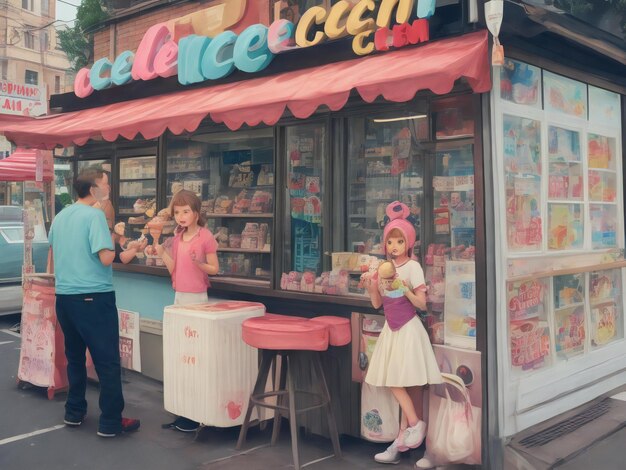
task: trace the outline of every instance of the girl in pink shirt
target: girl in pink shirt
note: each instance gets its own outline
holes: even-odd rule
[[[172,277],[172,284],[175,291],[175,304],[186,304],[203,303],[208,301],[207,290],[210,285],[208,275],[216,275],[219,270],[219,264],[217,256],[217,243],[212,233],[204,226],[205,222],[201,214],[201,202],[194,192],[186,190],[181,190],[174,195],[170,205],[171,213],[177,224],[175,234],[169,251],[159,244],[155,246],[157,253],[162,258]]]
[[[194,192],[186,190],[181,190],[174,195],[170,205],[171,213],[177,224],[174,237],[168,252],[157,240],[155,247],[157,254],[162,258],[172,277],[172,284],[175,291],[175,304],[185,305],[208,302],[207,290],[210,285],[208,275],[216,275],[219,270],[219,264],[217,256],[217,243],[212,233],[204,226],[205,222],[201,214],[201,202]],[[199,423],[183,416],[178,416],[171,426],[182,432],[195,432],[199,427]]]

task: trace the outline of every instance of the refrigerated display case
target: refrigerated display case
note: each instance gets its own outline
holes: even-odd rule
[[[269,286],[271,275],[272,235],[274,214],[275,182],[273,129],[257,129],[236,132],[199,134],[191,138],[173,138],[169,141],[167,159],[167,202],[178,190],[185,189],[195,192],[202,201],[202,214],[218,243],[218,255],[221,277],[244,279],[248,282]]]
[[[416,228],[416,243],[412,248],[416,257],[421,259],[423,234],[422,221],[424,202],[424,177],[429,153],[424,143],[428,138],[428,115],[414,112],[404,118],[395,114],[383,114],[379,117],[356,117],[349,119],[348,161],[347,178],[348,183],[347,198],[346,251],[366,255],[358,263],[357,269],[349,271],[349,284],[348,289],[351,294],[367,295],[358,279],[362,273],[360,267],[368,264],[367,257],[384,258],[382,234],[386,218],[385,209],[389,203],[398,200],[406,204],[410,211],[410,219]]]
[[[384,118],[352,118],[349,125],[350,132],[348,170],[348,211],[349,226],[347,247],[350,251],[381,256],[384,252],[381,239],[386,207],[391,202],[399,200],[408,206],[415,221],[417,237],[414,252],[419,258],[421,242],[421,211],[423,204],[424,152],[419,143],[427,134],[427,123],[426,114],[412,120],[388,121]]]
[[[117,192],[116,223],[125,222],[124,236],[130,239],[137,239],[143,235],[149,238],[150,244],[154,241],[146,226],[147,222],[157,214],[157,181],[156,177],[157,161],[156,156],[148,155],[144,156],[123,157],[119,159],[119,177],[117,185]],[[134,264],[163,265],[156,262],[156,257],[145,255],[139,252],[133,262]],[[169,226],[170,231],[174,228]]]
[[[118,203],[117,213],[122,218],[126,218],[129,216],[144,216],[149,218],[155,215],[156,207],[156,156],[143,156],[141,157],[123,158],[119,160]]]
[[[433,343],[444,343],[475,349],[476,320],[474,263],[476,239],[475,232],[473,114],[474,105],[470,99],[461,97],[431,102],[430,114],[416,111],[390,114],[379,117],[354,117],[349,120],[348,160],[347,181],[348,181],[346,251],[380,258],[384,257],[382,234],[386,220],[385,209],[390,202],[399,200],[409,207],[416,232],[416,241],[413,252],[422,265],[429,290],[427,299],[428,311],[422,313]],[[361,269],[349,270],[349,293],[367,295],[359,282]],[[350,267],[348,262],[341,263],[333,261],[333,266]],[[446,309],[446,294],[455,298]],[[346,260],[347,254],[335,254],[337,259]]]
[[[437,141],[434,146],[434,161],[431,188],[432,192],[432,218],[426,235],[428,243],[424,259],[425,276],[429,290],[427,295],[428,313],[426,319],[432,343],[449,344],[454,346],[475,349],[476,322],[475,269],[474,263],[475,253],[475,227],[473,141],[462,137],[457,141],[446,137],[445,142]]]
[[[296,126],[288,126],[285,130],[285,159],[287,166],[287,183],[285,203],[284,259],[281,282],[281,289],[314,292],[316,279],[324,271],[323,254],[324,250],[323,239],[323,201],[325,190],[325,183],[323,173],[327,156],[326,123],[316,123]]]

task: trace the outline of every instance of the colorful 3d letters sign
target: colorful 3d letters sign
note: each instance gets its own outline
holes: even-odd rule
[[[238,35],[231,31],[225,31],[212,38],[193,34],[174,40],[175,35],[165,23],[152,26],[145,34],[136,52],[124,51],[112,62],[107,58],[98,59],[91,68],[83,68],[77,74],[74,85],[75,94],[83,99],[95,91],[125,84],[133,80],[151,80],[158,77],[169,77],[177,75],[179,83],[187,85],[208,80],[216,80],[227,76],[236,70],[252,73],[258,72],[266,68],[277,54],[293,49],[311,47],[326,41],[353,35],[352,48],[357,55],[366,55],[376,51],[384,51],[430,40],[428,19],[434,14],[436,0],[362,0],[355,4],[341,0],[327,10],[319,6],[313,7],[305,11],[297,25],[285,19],[276,20],[269,27],[259,24],[251,25]],[[412,23],[408,23],[414,11],[417,17]]]

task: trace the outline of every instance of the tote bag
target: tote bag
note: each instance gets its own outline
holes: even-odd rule
[[[429,415],[429,425],[426,440],[426,456],[433,464],[440,465],[454,463],[476,463],[476,455],[481,456],[476,451],[476,445],[480,446],[476,433],[475,421],[469,396],[467,390],[460,379],[449,377],[453,374],[442,374],[445,383],[430,388]],[[433,392],[437,386],[443,389],[443,397]],[[450,394],[450,389],[455,390],[453,399]]]
[[[399,430],[399,415],[400,411],[398,403],[393,396],[390,389],[386,387],[375,387],[363,381],[361,391],[361,436],[367,440],[374,442],[391,442],[398,436]]]

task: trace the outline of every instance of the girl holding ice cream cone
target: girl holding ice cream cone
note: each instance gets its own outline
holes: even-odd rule
[[[159,242],[164,223],[162,219],[148,223],[148,228],[153,239],[152,249],[161,257],[172,277],[172,284],[175,291],[175,304],[183,305],[203,303],[208,302],[207,290],[210,285],[208,276],[217,274],[219,270],[219,264],[217,256],[217,243],[212,233],[204,225],[204,221],[201,214],[201,202],[194,192],[186,190],[180,190],[174,194],[170,206],[171,215],[177,224],[174,237],[168,251]],[[195,432],[198,428],[200,423],[179,415],[171,425],[178,430],[185,432]]]
[[[388,260],[381,264],[377,273],[364,279],[364,284],[370,295],[372,305],[376,308],[383,306],[386,321],[375,347],[365,380],[370,385],[390,388],[402,411],[400,432],[397,438],[384,452],[375,455],[375,460],[380,463],[398,463],[401,452],[421,446],[426,434],[426,423],[421,420],[421,410],[417,410],[411,397],[412,392],[420,392],[423,385],[442,383],[442,378],[427,333],[415,309],[426,310],[426,289],[423,271],[420,265],[413,257],[412,251],[416,240],[415,228],[407,218],[411,212],[406,205],[397,201],[387,205],[386,214],[390,220],[384,228],[384,247]]]
[[[154,241],[154,250],[163,260],[171,275],[173,287],[176,293],[175,304],[186,304],[203,303],[208,301],[207,290],[210,285],[208,276],[217,274],[219,270],[219,264],[217,256],[217,243],[212,233],[204,225],[204,221],[201,215],[201,202],[194,192],[182,189],[173,196],[170,206],[171,214],[177,224],[174,237],[169,252],[158,242],[164,225],[147,224]]]

